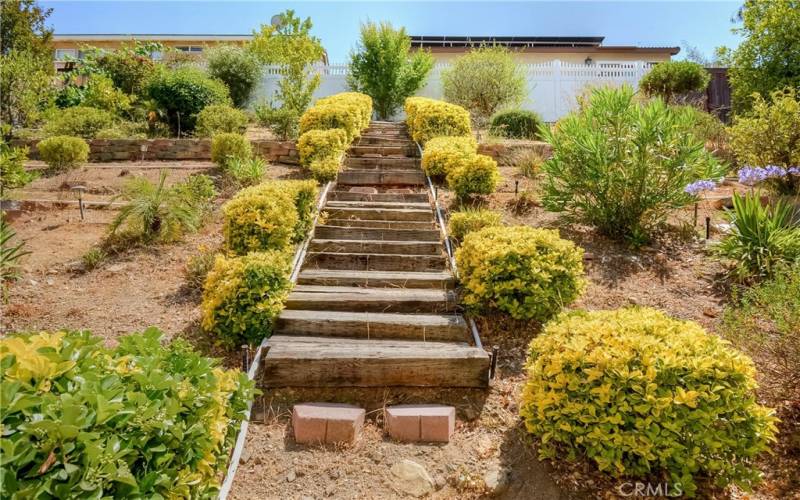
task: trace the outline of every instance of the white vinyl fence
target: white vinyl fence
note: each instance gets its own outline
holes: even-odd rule
[[[596,62],[590,65],[553,60],[549,62],[523,65],[527,74],[528,96],[522,108],[534,110],[547,122],[554,122],[576,107],[576,98],[593,86],[608,85],[620,86],[626,83],[636,87],[644,74],[652,67],[652,63],[642,61],[606,62]],[[315,65],[314,69],[321,77],[321,84],[314,94],[314,100],[323,97],[348,90],[347,81],[348,64],[330,64],[328,65]],[[267,67],[255,95],[255,102],[261,102],[274,96],[280,76],[279,67]],[[434,98],[443,98],[441,71],[449,66],[443,63],[436,65],[429,76],[425,86],[416,95]]]

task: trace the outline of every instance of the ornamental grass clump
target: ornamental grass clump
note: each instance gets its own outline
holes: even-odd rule
[[[701,179],[716,179],[724,176],[724,170],[690,131],[694,123],[690,115],[670,107],[659,99],[642,104],[635,102],[633,88],[626,86],[620,88],[600,88],[593,90],[587,104],[559,121],[553,130],[542,129],[544,139],[552,145],[553,157],[541,166],[545,176],[542,203],[549,210],[565,214],[567,218],[592,225],[605,235],[637,245],[645,243],[665,220],[669,211],[687,205],[693,198],[683,190],[688,184]]]
[[[582,260],[584,251],[568,240],[561,239],[557,230],[539,229],[526,226],[509,227],[489,227],[466,235],[455,256],[463,290],[463,304],[472,312],[480,314],[495,312],[505,313],[518,320],[546,321],[580,296],[586,285]]]
[[[749,489],[760,477],[754,466],[755,459],[775,440],[776,422],[771,410],[757,404],[755,394],[755,368],[750,358],[734,349],[725,341],[707,333],[697,323],[673,319],[658,311],[646,308],[630,308],[621,310],[565,313],[552,322],[531,342],[526,370],[528,377],[522,393],[520,412],[528,431],[540,438],[540,457],[588,458],[604,471],[616,477],[637,478],[670,483],[690,496],[696,495],[697,479],[710,477],[720,488],[733,483]]]
[[[234,347],[247,343],[253,345],[272,334],[274,322],[284,306],[284,302],[292,287],[289,277],[291,270],[291,253],[284,250],[255,251],[239,257],[218,256],[204,283],[203,301],[201,305],[202,327],[205,331],[212,334],[225,346]]]
[[[254,392],[254,384],[239,370],[224,370],[217,361],[200,356],[182,339],[164,345],[161,332],[154,328],[121,338],[116,348],[105,348],[102,339],[87,332],[61,332],[12,335],[0,339],[0,365],[2,369],[2,489],[4,498],[210,498],[215,496],[241,421],[248,416],[247,405]]]

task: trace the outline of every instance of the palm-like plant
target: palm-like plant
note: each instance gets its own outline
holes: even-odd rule
[[[195,231],[199,226],[202,219],[202,208],[192,200],[182,195],[180,191],[165,185],[167,170],[161,170],[157,185],[145,178],[139,178],[131,179],[124,187],[120,197],[128,201],[115,218],[110,227],[111,234],[115,233],[121,227],[126,224],[134,233],[139,235],[146,240],[157,238],[163,240],[169,240],[175,238],[185,231]]]
[[[723,256],[734,260],[737,264],[733,271],[735,275],[741,279],[756,277],[770,277],[779,266],[800,261],[800,227],[795,220],[795,208],[789,203],[781,199],[768,206],[763,205],[759,196],[752,194],[741,195],[733,194],[733,209],[729,216],[732,224],[732,231],[719,245],[718,252]]]
[[[24,250],[24,242],[21,241],[15,244],[10,241],[17,235],[0,215],[0,282],[16,279],[19,275],[18,262],[21,257],[32,252]]]

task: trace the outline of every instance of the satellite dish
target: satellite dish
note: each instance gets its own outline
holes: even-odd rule
[[[277,14],[272,16],[270,23],[273,26],[277,28],[280,27],[283,23],[283,18],[282,14]]]

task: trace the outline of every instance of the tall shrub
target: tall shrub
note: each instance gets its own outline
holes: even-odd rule
[[[198,113],[206,107],[215,104],[230,104],[230,99],[227,88],[221,81],[211,78],[202,70],[195,67],[186,66],[171,70],[162,70],[149,82],[148,89],[149,96],[165,113],[169,124],[173,132],[180,134],[194,130]]]
[[[672,103],[680,97],[693,92],[701,92],[706,88],[710,80],[710,75],[700,64],[690,61],[665,61],[657,64],[642,78],[639,84],[642,91],[650,97],[660,97],[668,103]]]
[[[723,173],[718,163],[690,131],[693,121],[689,115],[671,108],[659,99],[640,105],[635,102],[633,89],[627,86],[619,89],[599,88],[592,92],[586,105],[562,119],[554,130],[542,130],[544,138],[553,146],[553,157],[544,163],[545,180],[543,202],[546,209],[564,213],[572,219],[591,224],[608,236],[636,244],[645,242],[656,226],[664,221],[669,210],[682,206],[692,200],[683,189],[694,180],[720,177]]]
[[[411,41],[404,28],[394,29],[390,23],[384,22],[379,24],[368,22],[361,25],[361,38],[358,46],[351,54],[348,78],[348,83],[351,89],[368,95],[373,98],[374,107],[380,119],[389,119],[403,103],[406,98],[412,95],[423,86],[426,78],[433,66],[433,58],[429,53],[422,51],[411,52]]]
[[[485,127],[490,117],[500,109],[520,105],[526,97],[527,91],[525,74],[521,66],[517,63],[509,50],[503,47],[481,47],[455,59],[449,68],[442,73],[442,79],[445,99],[468,109],[477,129]]]
[[[206,54],[209,74],[213,77],[225,83],[228,88],[233,104],[238,107],[243,107],[247,102],[261,75],[261,64],[252,52],[246,48],[229,44],[222,44],[209,49]]]

